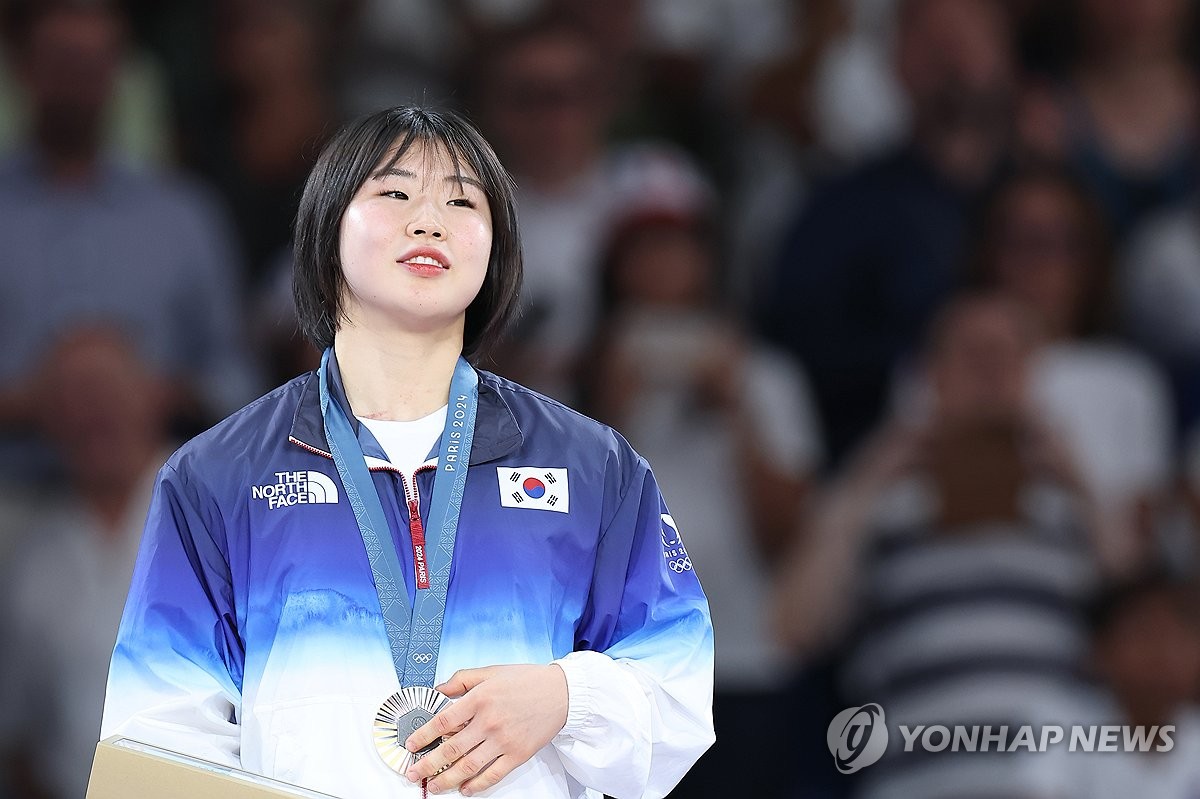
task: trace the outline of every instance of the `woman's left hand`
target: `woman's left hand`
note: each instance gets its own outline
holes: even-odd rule
[[[462,697],[407,738],[406,747],[412,752],[441,737],[448,736],[439,746],[409,769],[405,774],[413,783],[429,777],[427,789],[431,795],[457,787],[463,795],[469,796],[492,787],[513,770],[525,762],[557,735],[567,721],[568,693],[565,673],[556,665],[546,665],[504,665],[458,671],[436,689],[450,698]]]

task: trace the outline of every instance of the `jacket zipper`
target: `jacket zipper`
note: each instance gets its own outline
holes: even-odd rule
[[[414,572],[417,590],[430,588],[430,577],[428,567],[428,556],[425,537],[425,532],[419,509],[419,494],[416,475],[423,470],[431,470],[437,468],[432,465],[422,465],[412,472],[412,493],[409,492],[409,481],[402,471],[396,470],[402,484],[409,513],[410,533],[414,562]]]
[[[437,469],[435,464],[426,464],[416,468],[412,474],[412,491],[410,492],[408,479],[402,471],[390,466],[382,466],[368,467],[370,471],[393,471],[399,476],[409,514],[410,532],[414,561],[414,572],[418,589],[429,589],[430,585],[424,528],[419,511],[419,492],[417,488],[416,475],[422,471]],[[315,454],[332,459],[332,454],[309,445],[294,437],[288,436],[291,442]]]

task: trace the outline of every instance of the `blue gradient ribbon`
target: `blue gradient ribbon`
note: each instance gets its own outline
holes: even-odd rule
[[[430,588],[415,590],[416,601],[411,608],[394,539],[355,432],[342,406],[330,396],[328,371],[333,349],[325,350],[318,373],[321,411],[332,457],[356,519],[371,567],[395,670],[401,686],[434,686],[458,523],[465,489],[478,402],[478,375],[463,357],[457,360],[450,388],[445,426],[440,440],[438,463],[426,529]]]

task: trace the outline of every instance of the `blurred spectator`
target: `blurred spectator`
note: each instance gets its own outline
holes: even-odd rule
[[[540,20],[505,37],[472,70],[478,84],[478,111],[505,164],[517,181],[525,264],[523,292],[524,312],[512,336],[511,353],[501,357],[501,365],[514,379],[557,398],[570,400],[573,363],[591,330],[598,308],[594,289],[598,252],[610,212],[605,137],[612,101],[599,81],[598,54],[579,29],[557,20],[545,23]]]
[[[780,240],[813,180],[830,159],[820,143],[814,109],[817,75],[824,58],[848,24],[843,0],[816,0],[803,6],[804,13],[794,13],[790,22],[791,48],[761,67],[731,93],[730,101],[741,118],[741,126],[729,147],[733,173],[728,244],[734,256],[726,266],[725,284],[731,288],[740,307],[750,308],[780,246]]]
[[[784,641],[808,656],[841,642],[847,653],[840,676],[849,702],[875,701],[885,708],[889,724],[1034,724],[1071,709],[1077,672],[1088,649],[1081,610],[1095,583],[1098,566],[1116,573],[1128,563],[1122,540],[1106,531],[1107,520],[1086,488],[1068,451],[1028,408],[1028,374],[1036,344],[1036,325],[1019,305],[991,293],[954,301],[936,320],[924,364],[935,397],[931,416],[921,424],[899,419],[886,424],[817,502],[814,514],[781,575],[775,610],[776,625]],[[1006,757],[957,757],[948,752],[937,757],[887,756],[865,776],[863,796],[906,797],[1028,796],[1028,778]]]
[[[717,639],[715,718],[718,741],[675,791],[679,797],[729,796],[744,793],[771,795],[787,780],[790,726],[777,711],[789,665],[768,632],[767,596],[773,564],[789,545],[809,481],[821,458],[818,425],[803,376],[782,356],[753,341],[737,322],[721,313],[714,277],[719,258],[708,217],[646,208],[623,218],[612,234],[603,277],[607,310],[591,363],[592,412],[619,428],[644,457],[651,460],[674,514],[664,529],[677,529],[683,542],[663,540],[668,547],[684,546],[704,584],[714,618]],[[749,773],[728,764],[753,761],[760,764]]]
[[[546,8],[559,8],[594,47],[594,79],[604,90],[610,105],[606,136],[630,139],[648,136],[669,138],[697,155],[712,153],[711,142],[721,123],[704,119],[703,83],[716,64],[705,58],[706,32],[722,22],[721,7],[727,0],[697,0],[671,8],[673,0],[611,0],[602,4],[583,0],[552,0],[541,4]],[[732,26],[722,31],[728,35],[730,49],[736,49]],[[761,0],[750,0],[761,7]]]
[[[897,69],[912,102],[914,128],[911,142],[895,154],[863,168],[815,194],[790,233],[775,276],[764,282],[762,324],[771,337],[799,358],[811,376],[833,459],[837,460],[879,419],[895,363],[913,348],[922,328],[956,283],[967,219],[973,199],[993,174],[1006,153],[1013,71],[1006,18],[990,0],[905,0],[898,13]]]
[[[139,165],[163,165],[173,158],[166,80],[161,65],[149,53],[130,44],[114,79],[113,98],[104,122],[104,149],[118,159]],[[0,55],[0,151],[8,151],[19,143],[28,122],[29,111],[16,74],[19,65],[13,62],[13,37],[27,26],[26,16],[34,10],[33,0],[10,0],[5,3],[2,18],[4,40]]]
[[[1168,544],[1176,544],[1169,551],[1170,558],[1165,563],[1173,573],[1195,578],[1200,574],[1200,427],[1192,427],[1183,440],[1177,498],[1176,517],[1167,521],[1176,523],[1174,531],[1168,525],[1168,532],[1177,532],[1178,538],[1168,540]]]
[[[515,15],[518,19],[540,0],[361,0],[324,0],[327,7],[342,6],[351,11],[344,44],[338,53],[337,84],[340,115],[353,117],[412,101],[444,102],[460,55],[472,42],[471,34],[480,32],[469,23],[478,20],[480,25],[495,24],[492,14],[506,21]]]
[[[122,54],[122,22],[108,3],[77,0],[49,0],[33,5],[15,55],[32,114],[26,146],[0,164],[0,248],[4,253],[0,274],[5,289],[0,294],[0,377],[6,387],[0,391],[0,477],[27,479],[39,473],[36,451],[19,445],[36,412],[31,383],[37,356],[58,331],[89,318],[119,319],[177,386],[175,412],[197,418],[229,411],[248,399],[254,387],[237,345],[241,319],[229,237],[211,200],[194,185],[158,174],[135,172],[113,162],[101,150],[105,119]]]
[[[597,277],[601,247],[611,219],[645,194],[659,192],[658,184],[672,184],[668,190],[684,196],[702,191],[694,185],[703,182],[688,159],[678,151],[648,143],[611,147],[605,143],[615,99],[600,79],[599,54],[581,28],[561,17],[538,18],[517,29],[499,33],[494,45],[470,71],[479,93],[477,107],[490,137],[517,182],[525,266],[523,290],[524,313],[513,332],[510,347],[498,357],[501,372],[531,387],[567,402],[573,401],[576,363],[591,334],[598,314]]]
[[[828,157],[852,163],[880,153],[896,144],[907,128],[908,118],[906,99],[894,73],[891,34],[898,0],[811,0],[797,5],[804,11],[793,18],[792,49],[764,67],[750,86],[750,109],[775,123],[799,145],[815,141]]]
[[[0,624],[6,644],[0,652],[0,745],[18,796],[83,797],[100,726],[108,664],[131,575],[155,473],[168,454],[165,434],[166,384],[151,373],[130,340],[111,329],[91,326],[66,333],[47,354],[35,392],[39,423],[67,464],[68,481],[60,494],[44,502],[0,584]]]
[[[334,0],[222,0],[217,5],[217,31],[215,60],[220,82],[204,125],[184,133],[185,161],[218,187],[230,208],[243,250],[249,284],[259,288],[274,258],[289,244],[292,222],[305,178],[325,137],[331,133],[336,122],[334,103],[329,91]]]
[[[1170,376],[1174,391],[1179,429],[1188,430],[1200,422],[1200,203],[1194,201],[1186,206],[1151,217],[1134,229],[1119,274],[1122,319],[1125,329],[1136,343],[1153,356]]]
[[[812,98],[813,123],[822,146],[841,160],[853,163],[882,152],[898,143],[909,130],[911,121],[907,98],[893,68],[895,18],[903,0],[840,0],[848,10],[849,23],[845,31],[831,42],[816,72]]]
[[[650,57],[649,69],[692,69],[705,74],[702,94],[741,83],[752,70],[784,52],[789,45],[791,20],[798,10],[794,0],[620,0],[612,3],[598,4],[583,0],[566,0],[583,15],[586,25],[606,42],[605,49],[616,57],[627,56],[639,50]],[[625,7],[624,15],[607,13],[609,6]]]
[[[1058,171],[1027,170],[1014,174],[998,187],[986,208],[975,260],[976,278],[982,285],[996,288],[1024,304],[1035,316],[1045,339],[1031,373],[1032,401],[1045,421],[1064,439],[1090,489],[1108,512],[1139,524],[1138,533],[1149,535],[1150,512],[1166,492],[1171,478],[1173,429],[1169,388],[1153,364],[1138,352],[1105,337],[1111,328],[1112,255],[1102,213],[1074,181]]]
[[[1076,4],[1073,0],[1048,2],[1044,0],[1004,0],[1004,4],[1016,32],[1017,46],[1022,66],[1031,82],[1064,73],[1078,47],[1078,38]]]
[[[601,4],[587,0],[557,0],[587,32],[601,55],[602,81],[618,99],[613,134],[619,138],[663,137],[685,148],[722,180],[729,165],[727,144],[742,128],[740,114],[729,114],[730,98],[740,95],[748,73],[786,50],[797,5],[793,0],[610,0]]]
[[[1135,795],[1156,799],[1190,799],[1200,793],[1200,720],[1196,692],[1200,679],[1200,631],[1197,627],[1195,587],[1177,583],[1159,574],[1149,574],[1110,587],[1094,604],[1092,640],[1093,661],[1100,683],[1081,723],[1140,726],[1146,729],[1174,725],[1169,752],[1154,751],[1164,740],[1156,735],[1150,751],[1094,753],[1060,751],[1037,762],[1047,781],[1037,795],[1046,799],[1124,799]]]
[[[780,249],[781,240],[812,185],[848,168],[888,153],[905,139],[910,125],[908,104],[894,70],[893,35],[897,0],[810,0],[793,4],[790,48],[766,63],[742,85],[731,86],[726,97],[741,117],[741,126],[731,144],[736,174],[735,197],[732,206],[736,259],[729,282],[743,305],[750,306]]]
[[[1022,101],[1019,127],[1023,143],[1033,154],[1061,159],[1080,175],[1102,204],[1117,235],[1123,237],[1145,213],[1186,200],[1198,185],[1200,159],[1197,155],[1198,95],[1200,88],[1185,49],[1194,4],[1186,0],[1078,0],[1074,3],[1079,49],[1060,83],[1031,87]]]

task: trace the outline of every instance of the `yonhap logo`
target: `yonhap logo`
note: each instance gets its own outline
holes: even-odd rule
[[[878,761],[887,748],[888,736],[884,712],[880,705],[872,703],[843,710],[834,717],[827,730],[827,743],[838,770],[844,774],[851,774]]]
[[[1056,748],[1070,753],[1169,752],[1174,748],[1175,726],[1081,725],[1011,725],[922,723],[896,725],[904,745],[895,749],[897,755],[921,751],[936,756],[943,752],[964,753],[985,757],[992,753],[1012,753],[1017,752],[1044,753]],[[851,774],[878,761],[887,749],[889,737],[883,709],[876,703],[845,709],[836,715],[827,729],[827,743],[838,770],[844,774]]]
[[[265,500],[269,508],[274,509],[302,504],[332,504],[338,502],[338,489],[332,478],[322,473],[313,471],[275,472],[276,482],[252,487],[252,499]]]

